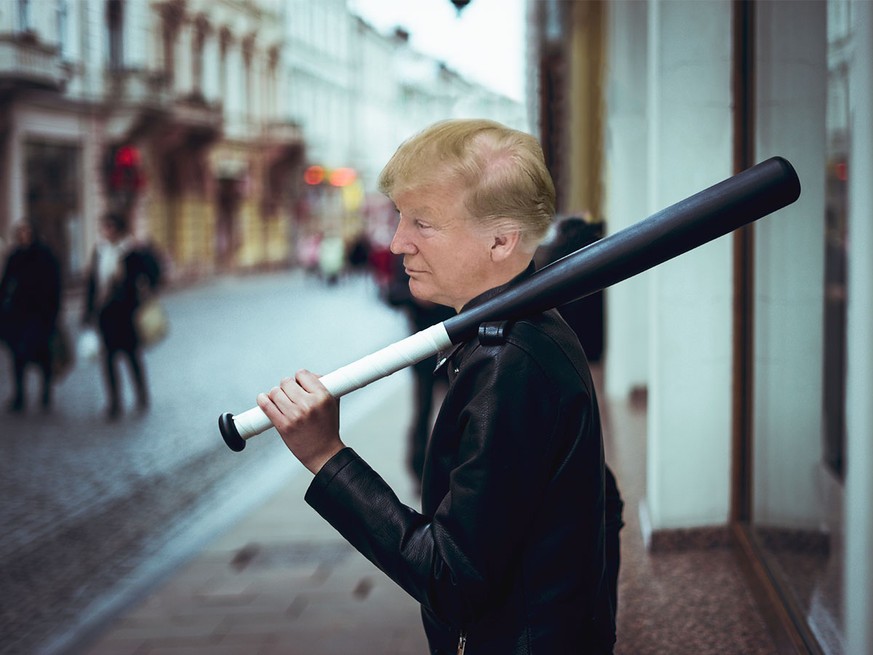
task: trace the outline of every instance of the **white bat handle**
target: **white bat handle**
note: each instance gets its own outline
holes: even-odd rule
[[[337,398],[367,385],[426,358],[450,346],[451,342],[443,323],[438,323],[327,374],[322,377],[321,381],[332,395]],[[226,443],[232,450],[239,451],[244,448],[246,440],[271,428],[272,423],[258,406],[236,415],[224,414],[219,418],[219,428]]]

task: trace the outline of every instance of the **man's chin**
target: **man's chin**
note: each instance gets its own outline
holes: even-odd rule
[[[414,279],[410,279],[409,284],[409,288],[412,295],[415,299],[421,302],[434,303],[433,294],[433,290],[422,284],[418,281]]]

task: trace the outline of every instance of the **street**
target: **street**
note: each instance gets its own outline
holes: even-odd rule
[[[53,411],[43,415],[38,405],[38,379],[35,370],[28,375],[28,409],[23,415],[0,414],[0,480],[2,532],[0,536],[0,651],[14,653],[50,652],[66,639],[128,603],[198,549],[199,545],[234,521],[301,469],[273,431],[252,439],[241,454],[227,449],[217,429],[217,417],[225,411],[240,412],[255,405],[255,397],[301,367],[323,374],[409,334],[404,315],[379,300],[374,283],[365,277],[348,278],[331,287],[298,271],[243,277],[226,277],[166,292],[162,297],[171,321],[170,336],[144,355],[153,404],[146,415],[136,414],[127,369],[121,368],[126,413],[114,423],[104,419],[105,394],[98,361],[77,361],[73,370],[56,386]],[[350,422],[389,385],[402,382],[403,372],[343,398],[342,421]],[[10,361],[5,349],[0,360],[0,400],[10,396]],[[65,322],[74,337],[78,331],[79,299],[65,300]]]

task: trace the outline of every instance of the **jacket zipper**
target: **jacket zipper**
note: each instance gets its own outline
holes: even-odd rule
[[[464,655],[466,643],[467,638],[465,633],[461,631],[459,638],[458,646],[457,651],[457,655]]]

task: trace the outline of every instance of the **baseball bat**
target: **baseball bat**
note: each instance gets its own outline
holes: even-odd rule
[[[651,268],[793,203],[800,196],[800,182],[792,165],[785,158],[773,157],[674,204],[633,225],[599,240],[546,266],[530,277],[480,305],[460,313],[323,376],[321,381],[332,395],[338,398],[474,336],[482,322],[510,320],[536,313],[582,298]],[[219,419],[219,428],[227,447],[240,452],[250,438],[273,426],[258,406],[239,414],[223,413]]]

